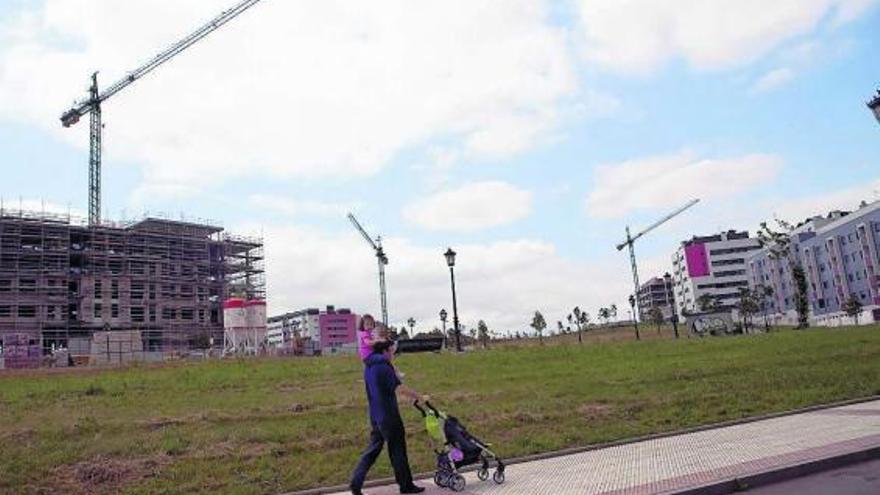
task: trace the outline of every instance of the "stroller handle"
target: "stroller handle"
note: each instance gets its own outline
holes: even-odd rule
[[[424,404],[436,417],[440,417],[440,413],[428,400]],[[419,400],[415,400],[412,405],[421,413],[423,417],[427,415],[427,413],[424,408],[420,406]]]

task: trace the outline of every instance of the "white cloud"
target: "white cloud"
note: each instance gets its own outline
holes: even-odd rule
[[[324,216],[343,216],[348,212],[355,209],[356,204],[346,204],[325,202],[310,200],[303,200],[266,194],[253,194],[248,197],[249,206],[266,211],[271,211],[289,216],[301,216],[305,215]]]
[[[105,104],[107,158],[145,163],[145,180],[158,185],[203,184],[250,174],[270,174],[276,176],[367,175],[376,173],[400,151],[440,137],[460,144],[469,153],[495,157],[526,150],[557,128],[560,106],[575,95],[577,86],[565,28],[550,25],[544,0],[465,0],[410,3],[404,0],[383,0],[366,4],[324,0],[263,2]],[[116,0],[45,0],[1,27],[0,68],[0,119],[18,119],[44,128],[84,149],[83,133],[60,129],[58,118],[74,97],[83,97],[89,73],[99,67],[104,86],[220,11],[216,0],[128,0],[123,9]]]
[[[494,330],[526,331],[534,310],[541,310],[551,327],[577,304],[595,315],[595,308],[615,302],[621,309],[620,316],[625,315],[625,297],[632,290],[626,257],[608,253],[611,257],[581,262],[565,259],[557,253],[553,244],[531,239],[521,239],[481,244],[454,245],[458,254],[455,275],[460,316],[463,324],[472,327],[481,318]],[[330,234],[299,226],[274,226],[265,229],[268,282],[268,302],[272,313],[331,304],[341,307],[351,307],[355,312],[380,314],[375,257],[356,233]],[[442,254],[447,246],[418,244],[404,238],[388,237],[384,244],[390,260],[387,270],[389,312],[392,323],[400,324],[410,317],[417,319],[417,330],[427,330],[440,325],[438,314],[442,307],[451,313],[449,272]]]
[[[794,71],[786,67],[782,67],[770,71],[766,73],[757,80],[752,87],[751,92],[754,93],[760,93],[770,91],[778,88],[786,84],[792,80],[795,75]]]
[[[770,2],[762,0],[722,0],[716,1],[694,0],[661,1],[653,0],[577,0],[584,31],[584,53],[588,60],[596,62],[610,69],[627,73],[647,74],[677,58],[682,58],[691,66],[704,70],[722,69],[756,60],[789,40],[813,33],[825,17],[832,13],[835,26],[855,19],[875,4],[877,0],[777,0]]]
[[[786,200],[775,205],[772,210],[775,217],[795,223],[817,215],[824,215],[833,210],[844,210],[851,211],[857,209],[862,201],[870,202],[880,200],[880,177],[865,182],[861,185],[834,190],[819,194],[798,197]]]
[[[439,192],[405,207],[403,211],[404,218],[411,222],[431,230],[460,231],[471,231],[508,224],[524,218],[531,212],[532,200],[532,193],[501,181],[487,181],[467,184],[457,189]]]
[[[783,167],[782,159],[774,155],[756,154],[724,159],[701,159],[689,150],[672,155],[636,159],[614,164],[601,165],[596,168],[592,188],[587,197],[586,205],[589,215],[595,218],[621,218],[636,210],[667,208],[679,205],[693,198],[708,198],[719,200],[736,196],[775,179]]]

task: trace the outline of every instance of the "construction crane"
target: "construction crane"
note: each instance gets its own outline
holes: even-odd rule
[[[367,233],[352,213],[348,213],[348,218],[354,226],[361,234],[374,251],[377,258],[378,264],[380,295],[380,300],[382,315],[382,321],[385,328],[388,328],[388,319],[385,274],[385,267],[389,262],[387,257],[383,249],[381,236],[374,241]]]
[[[639,288],[639,281],[636,257],[633,243],[648,233],[697,204],[700,200],[695,198],[683,206],[655,222],[634,236],[631,236],[630,227],[626,226],[626,240],[616,246],[617,251],[621,251],[624,247],[628,247],[629,251],[634,287],[633,299],[631,299],[631,304],[633,308],[633,318],[638,339],[638,329],[639,307],[638,298]]]
[[[101,206],[102,116],[101,106],[103,102],[174,57],[259,2],[261,0],[244,0],[219,15],[180,41],[171,46],[103,91],[98,90],[97,72],[93,73],[88,96],[75,104],[60,117],[64,127],[71,127],[87,114],[90,114],[89,180],[89,225],[100,225]]]

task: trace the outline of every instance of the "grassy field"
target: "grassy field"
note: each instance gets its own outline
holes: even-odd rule
[[[368,435],[360,362],[354,358],[315,359],[243,360],[97,371],[0,373],[0,493],[274,493],[345,482]],[[540,346],[509,344],[501,348],[458,355],[448,354],[403,356],[398,363],[409,384],[434,396],[436,404],[459,416],[473,432],[496,445],[500,454],[507,457],[596,443],[849,398],[880,394],[880,326],[851,329],[813,329],[744,337],[671,340],[657,337],[653,328],[644,331],[653,338],[638,342],[595,337],[581,347],[571,336]],[[417,413],[405,407],[412,462],[416,471],[431,470],[432,458]],[[385,455],[373,473],[374,478],[390,474]]]

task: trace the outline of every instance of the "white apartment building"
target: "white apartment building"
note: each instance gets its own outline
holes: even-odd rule
[[[675,299],[678,314],[684,318],[687,314],[701,312],[700,299],[705,295],[714,300],[719,310],[730,310],[736,307],[739,295],[739,289],[749,287],[749,279],[746,262],[749,253],[761,249],[758,239],[750,237],[748,232],[739,232],[731,230],[710,236],[696,236],[689,240],[683,242],[673,257],[673,275]]]

